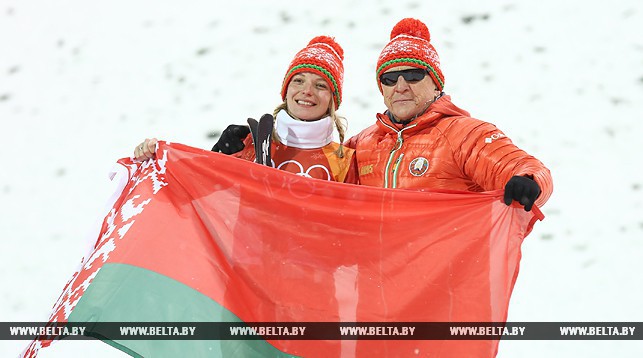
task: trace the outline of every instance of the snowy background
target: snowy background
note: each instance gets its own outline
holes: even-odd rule
[[[282,1],[56,0],[0,0],[0,142],[4,148],[0,173],[0,321],[41,321],[49,317],[50,309],[85,252],[85,235],[100,215],[113,187],[106,175],[117,158],[128,156],[143,138],[154,137],[209,149],[225,126],[272,111],[280,101],[279,90],[286,68],[295,53],[315,35],[333,35],[345,50],[344,100],[339,112],[349,120],[349,136],[374,122],[374,113],[385,109],[374,79],[375,62],[394,24],[404,17],[417,17],[428,24],[446,76],[446,90],[455,103],[476,117],[494,123],[523,148],[540,159],[552,170],[555,186],[553,197],[543,209],[545,216],[524,243],[521,269],[510,306],[509,321],[643,321],[643,159],[643,4],[640,0],[446,1],[394,0],[292,2]],[[501,341],[498,357],[643,357],[643,341]],[[15,356],[27,345],[26,341],[0,341],[0,356]],[[96,344],[102,357],[118,352],[102,344]]]

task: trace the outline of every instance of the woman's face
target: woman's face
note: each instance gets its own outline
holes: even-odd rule
[[[318,120],[328,114],[332,96],[332,89],[322,77],[316,74],[308,72],[298,73],[292,77],[288,85],[286,95],[286,99],[288,110],[293,116],[301,120],[308,121]]]

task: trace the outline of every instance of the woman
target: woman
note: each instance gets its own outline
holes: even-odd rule
[[[343,146],[345,126],[342,122],[343,118],[335,114],[342,100],[343,69],[343,49],[331,37],[319,36],[312,39],[307,46],[297,53],[288,68],[281,89],[282,103],[274,111],[275,122],[271,152],[273,167],[307,177],[333,181],[344,182],[347,178],[353,159],[354,150]],[[255,156],[251,135],[247,126],[232,125],[226,128],[212,150],[247,160],[254,160]],[[154,154],[156,139],[146,140],[135,148],[134,157],[140,160],[151,158]],[[337,129],[340,143],[333,141],[333,126]]]

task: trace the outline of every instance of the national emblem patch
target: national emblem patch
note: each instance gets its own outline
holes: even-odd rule
[[[429,165],[429,160],[423,157],[418,157],[414,159],[413,159],[409,165],[409,169],[410,173],[414,176],[421,176],[427,172]]]

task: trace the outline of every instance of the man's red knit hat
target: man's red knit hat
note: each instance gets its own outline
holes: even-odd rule
[[[344,56],[342,47],[330,37],[326,36],[319,36],[312,39],[307,46],[297,53],[289,66],[288,70],[283,81],[281,90],[282,100],[286,98],[287,87],[291,79],[295,74],[303,72],[311,72],[323,77],[332,90],[336,110],[339,106],[342,99],[342,90],[344,70],[343,63]]]
[[[405,18],[396,24],[392,30],[390,36],[390,42],[385,46],[380,55],[377,64],[377,69],[376,73],[378,84],[378,88],[382,91],[381,84],[379,80],[380,75],[391,68],[399,66],[409,66],[426,69],[440,91],[442,91],[444,86],[444,77],[440,69],[440,64],[439,57],[435,49],[430,42],[430,34],[426,25],[419,20],[411,18]]]

